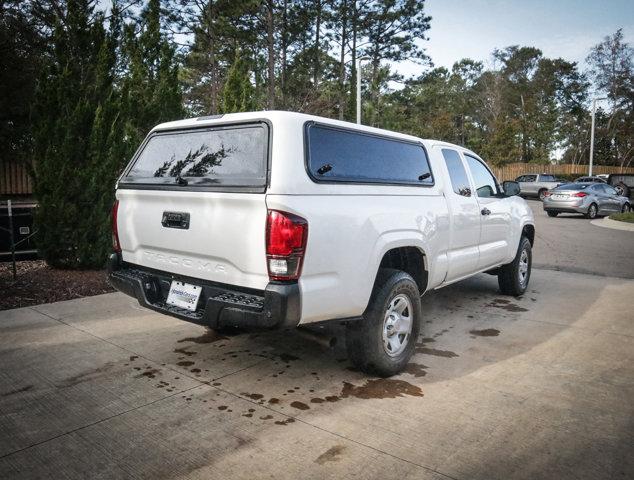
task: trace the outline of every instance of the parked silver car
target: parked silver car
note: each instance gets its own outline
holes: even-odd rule
[[[574,183],[607,183],[607,181],[601,177],[597,176],[588,176],[584,177],[580,177],[574,180]]]
[[[521,175],[514,180],[519,183],[520,189],[520,196],[524,197],[535,196],[542,200],[544,199],[544,195],[547,191],[556,187],[563,183],[553,175],[549,174],[528,174],[524,175]]]
[[[554,217],[561,213],[580,213],[591,219],[601,215],[608,215],[614,213],[630,211],[629,198],[618,195],[615,189],[607,184],[586,182],[588,183],[574,183],[561,185],[546,193],[543,202],[543,208],[549,216]]]

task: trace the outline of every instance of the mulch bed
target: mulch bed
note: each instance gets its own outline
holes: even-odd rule
[[[78,298],[111,292],[115,290],[109,285],[105,270],[63,270],[50,267],[43,261],[38,260],[34,261],[23,261],[17,262],[17,277],[14,281],[12,274],[12,267],[10,262],[0,262],[0,310],[29,306]]]

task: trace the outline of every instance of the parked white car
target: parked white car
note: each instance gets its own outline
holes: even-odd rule
[[[137,298],[142,306],[216,329],[233,326],[248,328],[296,327],[334,319],[347,325],[346,344],[353,363],[365,371],[387,376],[401,372],[412,355],[425,313],[421,310],[420,295],[482,272],[497,273],[502,293],[522,295],[529,282],[535,231],[533,216],[515,182],[505,182],[506,194],[479,155],[455,145],[303,114],[272,111],[197,118],[158,125],[150,133],[118,181],[113,216],[114,253],[109,262],[111,283],[119,290]]]

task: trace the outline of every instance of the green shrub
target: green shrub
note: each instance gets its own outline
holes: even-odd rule
[[[628,212],[626,213],[618,213],[610,215],[609,218],[612,220],[620,221],[630,223],[634,223],[634,212]]]

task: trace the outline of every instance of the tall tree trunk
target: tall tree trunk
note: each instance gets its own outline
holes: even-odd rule
[[[207,24],[207,33],[209,44],[210,72],[210,102],[209,115],[215,115],[218,111],[218,86],[217,84],[218,80],[215,51],[215,39],[214,37],[215,33],[213,29],[214,13],[214,9],[213,0],[209,0],[208,5],[208,12],[209,18]]]
[[[274,0],[268,0],[266,5],[267,9],[266,15],[267,19],[267,35],[268,57],[268,93],[267,106],[269,110],[273,110],[275,107],[275,76],[274,35]]]
[[[287,10],[288,4],[287,0],[284,0],[283,5],[282,25],[281,42],[281,68],[280,85],[282,104],[283,108],[286,108],[286,76],[287,60],[288,38]]]
[[[356,108],[356,80],[359,73],[356,68],[357,50],[357,33],[358,29],[357,6],[357,1],[353,0],[353,9],[351,18],[352,36],[351,66],[350,86],[351,85],[350,91],[351,99],[350,104],[354,106],[349,114],[356,120],[355,114]]]
[[[345,49],[347,41],[347,13],[348,9],[347,0],[341,0],[341,41],[340,58],[339,81],[340,96],[339,97],[339,120],[344,120],[344,110],[346,101],[345,80]]]
[[[314,69],[313,78],[315,87],[319,87],[318,86],[320,79],[320,32],[321,28],[322,8],[322,4],[321,0],[316,0],[316,26],[314,54]]]

